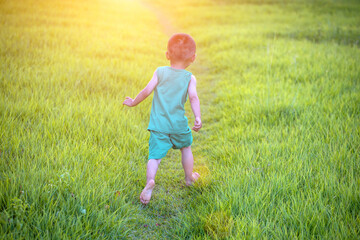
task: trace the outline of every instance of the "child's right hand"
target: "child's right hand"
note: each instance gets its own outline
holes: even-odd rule
[[[123,105],[130,106],[128,107],[133,107],[134,106],[133,102],[135,101],[129,97],[126,97],[125,102],[124,100]]]
[[[201,129],[202,125],[201,118],[195,118],[194,127],[191,129],[197,132]]]

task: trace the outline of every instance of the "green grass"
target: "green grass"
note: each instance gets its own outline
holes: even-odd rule
[[[23,1],[0,1],[0,132],[0,214],[1,238],[96,239],[206,239],[217,238],[240,239],[358,239],[360,234],[360,162],[360,125],[360,53],[359,1],[215,0],[181,1],[149,0],[145,5],[138,1]],[[198,58],[190,68],[198,80],[198,90],[202,108],[203,129],[194,135],[195,168],[203,177],[201,182],[190,188],[185,187],[179,152],[171,150],[161,163],[151,203],[146,208],[140,205],[138,197],[145,183],[148,140],[147,128],[151,98],[135,108],[124,108],[121,104],[125,96],[134,96],[147,84],[157,66],[167,64],[164,54],[168,37],[164,32],[169,26],[192,35],[198,43]],[[193,121],[190,106],[186,105],[190,125]],[[170,23],[158,22],[168,18]]]

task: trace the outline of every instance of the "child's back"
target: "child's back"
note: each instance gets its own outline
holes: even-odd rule
[[[188,128],[188,121],[185,115],[184,105],[187,99],[188,89],[192,74],[184,69],[177,69],[166,66],[164,67],[159,67],[156,71],[158,79],[158,83],[154,90],[150,120],[148,130],[151,130],[170,134],[186,132]]]

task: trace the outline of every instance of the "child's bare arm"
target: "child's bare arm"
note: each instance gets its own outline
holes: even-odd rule
[[[201,117],[200,106],[200,102],[197,94],[196,87],[196,79],[194,75],[192,75],[191,78],[188,88],[188,93],[191,106],[193,112],[195,117],[194,127],[192,129],[197,132],[198,131],[199,131],[202,126]]]
[[[137,95],[135,99],[131,99],[130,97],[126,97],[125,102],[124,100],[123,105],[126,105],[130,107],[133,107],[137,105],[149,96],[157,85],[158,84],[158,80],[156,71],[155,71],[152,78],[144,89]]]

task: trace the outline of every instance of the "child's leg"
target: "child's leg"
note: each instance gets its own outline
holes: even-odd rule
[[[147,168],[147,183],[140,196],[140,200],[143,204],[147,204],[150,202],[152,191],[155,185],[155,178],[158,167],[161,161],[161,159],[151,159],[148,161]]]
[[[184,169],[186,185],[192,185],[192,183],[196,181],[200,176],[197,172],[192,173],[193,169],[193,165],[194,161],[193,156],[191,149],[191,146],[183,148],[181,148],[182,160],[182,164]]]
[[[158,167],[161,161],[161,159],[151,159],[148,161],[147,168],[147,182],[148,184],[150,180],[154,180],[155,182],[155,178],[158,168]]]

